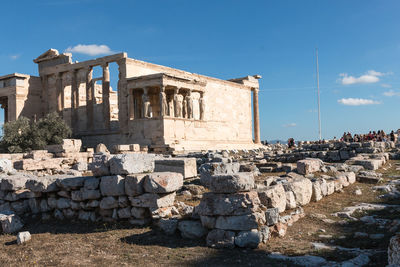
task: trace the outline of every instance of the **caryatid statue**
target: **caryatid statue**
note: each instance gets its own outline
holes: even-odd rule
[[[168,107],[169,113],[167,114],[171,117],[174,117],[174,100],[172,100],[168,102]]]
[[[179,94],[176,93],[174,96],[175,108],[175,117],[177,117],[181,118],[182,116],[182,110],[183,96]]]
[[[199,100],[200,117],[200,120],[204,120],[205,112],[205,100],[203,94],[201,94],[201,96]]]
[[[143,117],[147,118],[151,117],[151,107],[149,97],[146,92],[145,92],[142,97],[143,109]]]
[[[160,115],[162,116],[166,116],[168,113],[168,105],[166,95],[164,90],[160,91],[160,104],[161,102],[160,111]]]
[[[182,116],[183,118],[187,118],[187,104],[186,97],[183,97],[183,102],[182,106],[183,104],[182,112]]]
[[[192,117],[193,119],[193,99],[190,93],[190,91],[186,97],[187,111],[187,118],[191,119]]]

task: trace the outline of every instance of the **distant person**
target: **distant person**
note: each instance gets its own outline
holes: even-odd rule
[[[347,142],[347,139],[348,137],[345,131],[342,137],[342,140],[345,142]]]
[[[288,146],[289,148],[293,148],[295,146],[295,142],[293,138],[289,138],[288,141]]]
[[[390,134],[390,141],[395,142],[395,135],[393,129]]]

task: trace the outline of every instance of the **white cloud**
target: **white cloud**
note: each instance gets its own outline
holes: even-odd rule
[[[65,51],[65,52],[69,52],[76,53],[84,54],[92,56],[101,55],[107,55],[115,53],[106,45],[95,45],[97,44],[85,45],[79,44],[73,47],[68,47]]]
[[[345,105],[352,106],[368,105],[372,105],[381,104],[382,102],[377,101],[369,99],[355,98],[343,98],[338,100],[338,103]]]
[[[382,87],[386,88],[390,88],[393,87],[389,84],[386,84],[385,83],[381,84]]]
[[[383,95],[386,96],[391,97],[396,96],[400,96],[400,90],[391,90],[384,92]]]
[[[21,55],[19,54],[13,54],[15,55],[11,55],[8,57],[12,60],[15,60],[19,58]]]
[[[287,128],[290,127],[295,127],[298,125],[295,123],[287,123],[289,124],[285,124],[282,126]]]
[[[378,78],[385,75],[385,73],[379,72],[372,70],[368,70],[365,74],[358,77],[350,76],[346,73],[342,73],[338,75],[342,78],[337,79],[344,85],[358,84],[367,83],[374,83],[379,82],[380,78]]]

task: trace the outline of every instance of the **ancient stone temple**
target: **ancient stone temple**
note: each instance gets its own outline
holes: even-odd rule
[[[259,110],[258,105],[259,75],[227,80],[223,80],[128,58],[126,52],[82,62],[72,62],[72,55],[68,53],[60,54],[56,49],[50,49],[34,60],[38,65],[39,77],[16,73],[0,77],[0,103],[5,113],[5,121],[11,121],[23,116],[34,119],[38,119],[55,110],[72,127],[74,137],[81,138],[84,145],[91,147],[101,142],[107,145],[136,143],[156,151],[169,150],[184,151],[216,149],[251,148],[260,145]],[[109,66],[114,63],[118,66],[117,88],[111,88],[110,70]],[[100,69],[100,77],[94,77],[94,68]]]

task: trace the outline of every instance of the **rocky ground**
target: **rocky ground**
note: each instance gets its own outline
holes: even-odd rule
[[[316,202],[311,202],[303,208],[306,216],[289,226],[284,237],[271,236],[266,245],[262,244],[256,249],[216,249],[208,248],[204,239],[198,240],[182,239],[179,234],[168,236],[156,228],[144,227],[133,228],[128,224],[120,223],[64,222],[56,221],[42,222],[34,218],[27,222],[22,230],[28,230],[32,235],[32,240],[22,245],[17,245],[15,235],[0,234],[0,265],[73,265],[134,265],[145,264],[151,266],[167,265],[192,266],[223,266],[230,265],[234,266],[255,265],[265,266],[300,265],[307,266],[329,264],[325,261],[344,261],[360,256],[356,260],[362,263],[362,254],[370,257],[367,266],[383,266],[387,264],[387,249],[390,237],[398,230],[399,209],[395,206],[380,210],[357,211],[352,214],[346,213],[339,213],[340,217],[332,215],[342,211],[347,207],[356,206],[362,203],[393,205],[400,205],[399,198],[390,199],[378,197],[390,191],[385,185],[400,178],[400,161],[390,161],[378,171],[383,174],[381,183],[377,185],[357,182],[343,189],[341,193],[335,193]],[[176,198],[192,205],[198,205],[199,199],[181,195]],[[269,175],[264,174],[257,180],[262,180]]]

